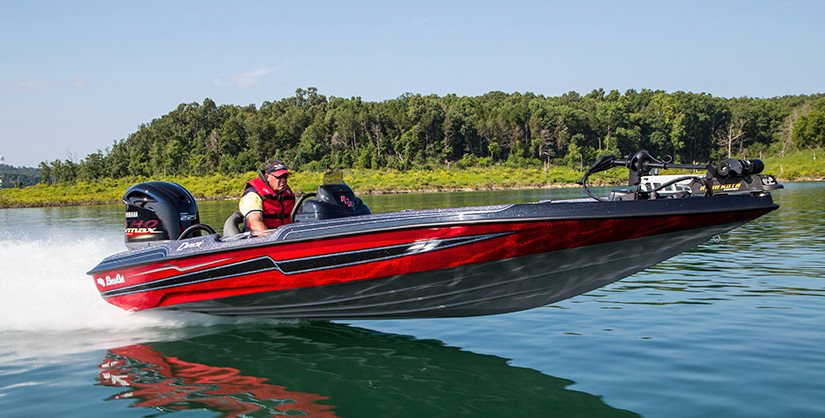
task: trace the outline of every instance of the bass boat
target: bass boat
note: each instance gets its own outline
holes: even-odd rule
[[[778,208],[768,191],[782,187],[773,176],[762,174],[762,161],[729,159],[717,165],[688,165],[663,162],[642,151],[630,157],[603,156],[585,173],[581,183],[589,198],[471,207],[403,211],[373,214],[338,175],[327,174],[315,193],[304,194],[295,205],[290,224],[259,233],[239,231],[243,216],[237,212],[228,218],[221,235],[200,222],[195,199],[182,185],[152,180],[129,187],[123,198],[126,205],[125,241],[129,251],[109,256],[88,272],[105,301],[128,311],[155,309],[185,311],[217,315],[330,320],[353,319],[459,317],[507,313],[543,306],[596,289],[645,269]],[[599,197],[586,186],[589,175],[620,166],[629,169],[628,186]],[[656,180],[655,171],[666,169],[703,170],[703,174],[691,174]]]

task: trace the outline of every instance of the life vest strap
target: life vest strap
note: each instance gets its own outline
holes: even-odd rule
[[[270,194],[268,195],[261,196],[265,199],[267,199],[279,201],[294,201],[296,196],[292,195],[274,195]]]

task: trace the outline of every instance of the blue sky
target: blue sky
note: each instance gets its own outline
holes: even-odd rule
[[[685,2],[643,1],[277,1],[16,1],[4,1],[0,20],[0,152],[8,165],[35,166],[41,161],[72,158],[78,161],[98,149],[102,150],[183,103],[200,102],[209,97],[219,104],[255,105],[292,96],[297,88],[317,87],[322,95],[382,101],[408,93],[479,96],[490,91],[529,92],[554,97],[573,90],[583,94],[598,88],[703,92],[722,97],[768,97],[825,92],[825,1],[699,1]]]

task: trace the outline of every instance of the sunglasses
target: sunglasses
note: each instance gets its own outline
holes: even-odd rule
[[[290,175],[291,174],[283,174],[279,176],[271,175],[274,177],[278,179],[288,179]]]

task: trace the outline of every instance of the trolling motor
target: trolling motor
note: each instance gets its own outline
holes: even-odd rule
[[[618,159],[613,155],[602,156],[586,172],[581,182],[587,194],[597,200],[606,200],[592,194],[586,185],[587,178],[592,174],[608,170],[614,167],[628,167],[628,186],[636,186],[635,190],[614,191],[610,200],[633,200],[656,199],[660,190],[677,183],[686,183],[690,191],[689,195],[703,195],[707,196],[737,193],[746,193],[759,194],[765,191],[783,188],[776,180],[774,176],[760,174],[764,168],[764,163],[757,159],[727,159],[717,165],[678,164],[655,159],[647,151],[639,151],[631,157]],[[641,187],[643,179],[649,177],[653,169],[658,170],[676,169],[697,170],[707,170],[705,175],[688,175],[668,180],[654,187],[650,190],[645,190]]]

